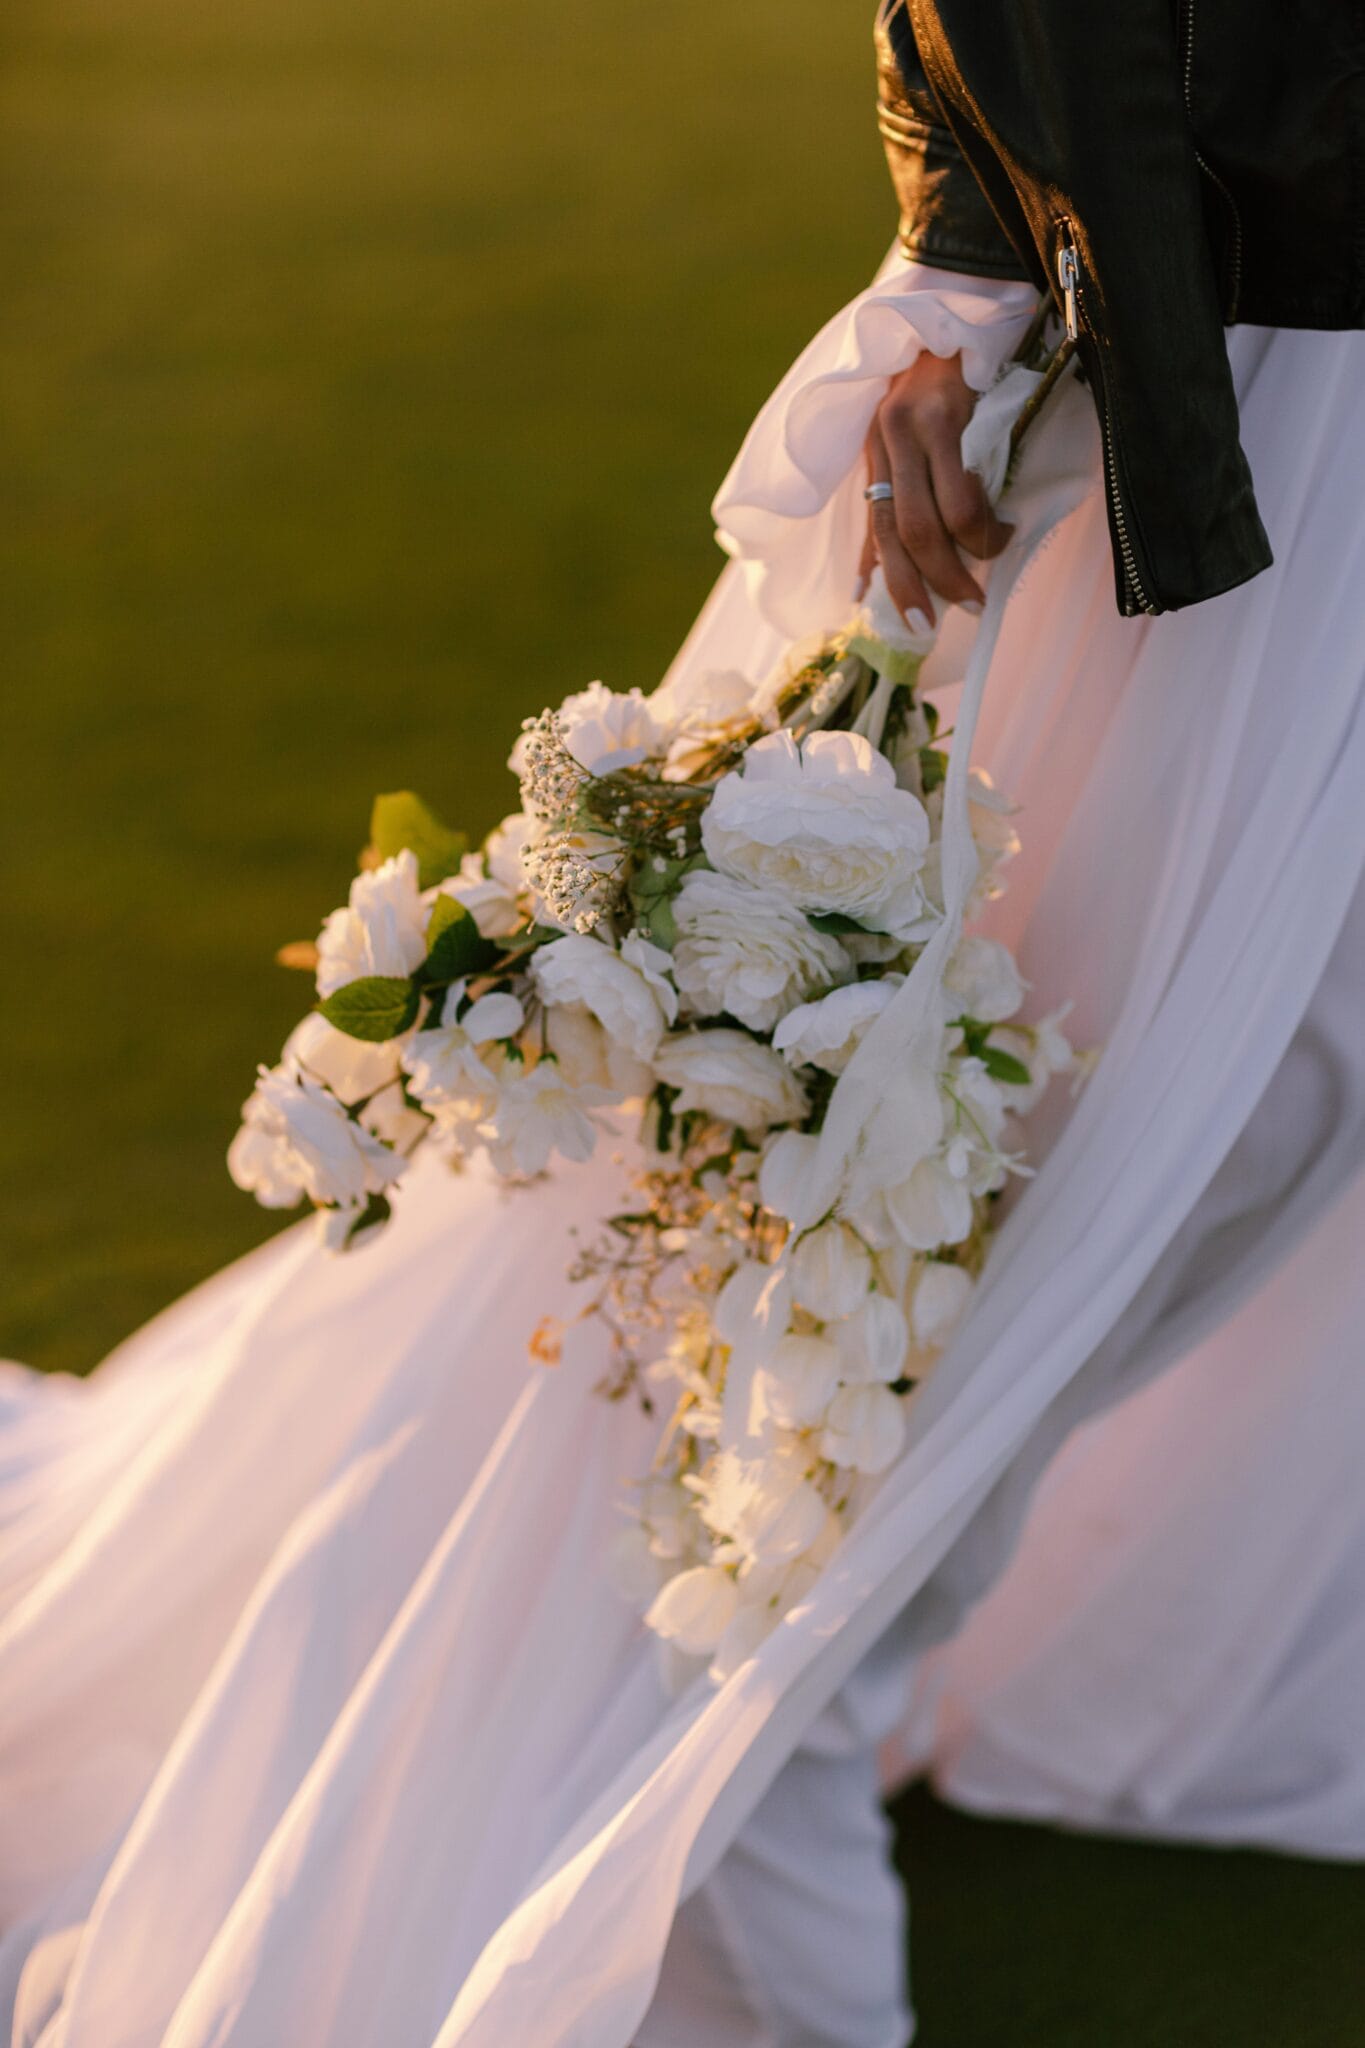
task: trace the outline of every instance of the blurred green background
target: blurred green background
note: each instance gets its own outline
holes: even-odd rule
[[[3,479],[4,1066],[12,1081],[0,1133],[0,1352],[84,1371],[128,1328],[273,1227],[227,1180],[221,1159],[257,1057],[272,1055],[308,995],[270,960],[278,941],[310,934],[345,890],[374,790],[411,784],[476,831],[511,805],[501,764],[520,717],[600,674],[617,687],[657,680],[716,573],[707,504],[755,407],[814,327],[867,278],[895,225],[871,115],[870,1],[694,0],[683,10],[599,0],[571,9],[532,0],[244,0],[214,11],[167,0],[11,0],[0,28],[0,475]],[[1212,2048],[1355,2043],[1365,2011],[1360,1874],[1271,1860],[1091,1843],[954,1818],[918,1794],[902,1806],[925,2048]]]

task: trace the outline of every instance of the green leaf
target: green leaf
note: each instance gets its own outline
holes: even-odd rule
[[[318,1005],[319,1012],[337,1029],[350,1036],[370,1043],[382,1043],[400,1035],[415,1021],[419,1006],[419,993],[414,981],[406,977],[368,976],[352,981],[336,991]]]
[[[372,810],[370,834],[372,848],[381,860],[391,858],[405,849],[414,852],[419,862],[419,887],[430,888],[457,871],[468,843],[466,836],[443,825],[414,792],[402,791],[377,795]]]
[[[807,913],[807,920],[816,930],[830,935],[867,934],[870,928],[843,913],[831,912],[827,913]]]
[[[678,933],[672,907],[672,900],[687,873],[708,865],[703,855],[693,855],[683,860],[647,855],[637,867],[628,884],[628,895],[636,921],[654,944],[671,951],[676,943]]]
[[[919,749],[918,757],[923,795],[927,796],[935,792],[946,780],[949,757],[944,750],[929,747]]]
[[[1008,1085],[1029,1086],[1032,1077],[1027,1066],[1017,1057],[987,1043],[981,1050],[979,1056],[988,1075],[995,1080]]]
[[[499,956],[498,944],[480,935],[475,918],[454,896],[440,895],[434,904],[426,933],[427,957],[418,971],[418,979],[425,984],[450,982],[486,970]]]
[[[371,1192],[366,1205],[353,1222],[346,1234],[344,1248],[349,1249],[370,1232],[382,1227],[392,1218],[392,1205],[384,1194]]]

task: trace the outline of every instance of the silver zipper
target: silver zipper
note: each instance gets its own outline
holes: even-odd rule
[[[1079,336],[1078,292],[1077,288],[1078,264],[1075,248],[1068,240],[1063,240],[1057,259],[1057,273],[1063,296],[1063,304],[1067,339],[1074,342]]]
[[[1155,615],[1158,609],[1148,597],[1139,574],[1119,488],[1116,448],[1107,391],[1101,391],[1098,409],[1104,446],[1104,472],[1127,586],[1138,610]],[[1057,276],[1062,290],[1067,336],[1074,341],[1079,337],[1082,311],[1079,262],[1069,219],[1059,222],[1062,237],[1057,260]],[[1102,351],[1093,331],[1101,383],[1104,375]]]
[[[1199,168],[1220,193],[1227,204],[1232,224],[1232,247],[1229,302],[1227,309],[1227,324],[1235,321],[1240,292],[1242,261],[1242,226],[1237,205],[1227,185],[1202,155],[1193,139],[1194,118],[1192,96],[1192,83],[1194,52],[1194,17],[1196,0],[1185,0],[1183,15],[1184,43],[1183,66],[1183,97],[1191,132],[1191,147]]]

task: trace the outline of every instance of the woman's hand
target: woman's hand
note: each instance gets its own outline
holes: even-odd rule
[[[890,482],[895,496],[869,504],[869,524],[860,565],[859,596],[878,561],[893,603],[913,632],[928,632],[936,617],[928,586],[951,602],[979,611],[984,594],[966,567],[959,549],[982,561],[1000,554],[1013,529],[996,518],[979,477],[963,469],[960,441],[978,398],[963,377],[960,354],[944,360],[925,349],[910,368],[893,379],[875,417],[865,445],[869,483]]]

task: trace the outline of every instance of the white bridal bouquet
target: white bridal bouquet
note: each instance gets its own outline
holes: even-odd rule
[[[879,591],[842,634],[789,660],[763,687],[726,673],[651,698],[595,685],[527,724],[512,756],[523,803],[474,853],[409,793],[379,798],[362,870],[315,943],[282,956],[315,969],[319,1000],[252,1093],[229,1157],[233,1178],[268,1206],[316,1205],[327,1244],[350,1247],[387,1223],[391,1196],[419,1144],[436,1145],[455,1163],[480,1149],[513,1181],[589,1156],[627,1104],[639,1105],[644,1143],[636,1200],[579,1253],[576,1268],[616,1350],[604,1393],[637,1394],[662,1421],[656,1466],[636,1491],[618,1563],[658,1634],[723,1677],[800,1596],[903,1443],[908,1397],[964,1311],[985,1252],[994,1197],[1022,1164],[1017,1120],[1073,1057],[1056,1018],[1020,1024],[1024,988],[1011,953],[991,938],[957,934],[934,981],[929,1023],[877,1092],[877,1137],[811,1215],[826,1124],[860,1046],[895,1003],[944,922],[943,812],[948,756],[916,680],[924,654]],[[1008,802],[975,772],[965,792],[977,867],[968,909],[991,893],[1016,843]],[[555,1360],[563,1332],[545,1321],[531,1339],[535,1356]]]
[[[380,797],[360,875],[315,942],[280,956],[316,972],[318,1002],[254,1089],[229,1157],[234,1180],[268,1206],[316,1205],[327,1244],[349,1248],[387,1224],[393,1191],[422,1143],[457,1163],[479,1150],[512,1182],[540,1175],[555,1158],[583,1162],[633,1114],[642,1134],[629,1204],[581,1243],[571,1272],[613,1345],[603,1395],[638,1398],[661,1427],[653,1469],[632,1491],[616,1563],[681,1677],[702,1661],[722,1680],[804,1594],[903,1447],[912,1394],[966,1310],[985,1255],[996,1197],[1024,1164],[1019,1121],[1074,1058],[1057,1015],[1020,1022],[1025,989],[1010,951],[969,926],[1017,845],[1008,801],[946,745],[918,679],[933,636],[911,637],[876,576],[866,605],[833,638],[793,652],[766,682],[714,673],[646,695],[592,686],[526,724],[511,757],[522,801],[475,853],[410,793]],[[1063,357],[1042,373],[1016,365],[977,408],[991,496]],[[567,1333],[546,1317],[529,1338],[533,1357],[554,1364]],[[962,699],[971,728],[990,642]]]

